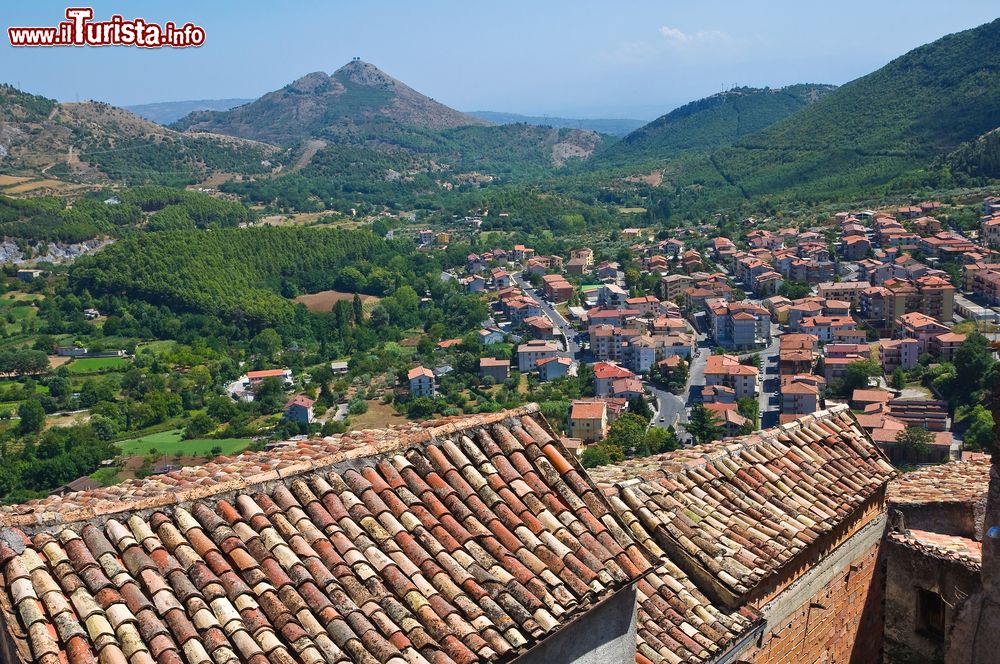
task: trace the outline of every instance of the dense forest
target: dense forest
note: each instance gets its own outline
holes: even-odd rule
[[[395,252],[386,243],[369,232],[280,228],[256,228],[240,230],[223,229],[209,233],[194,231],[172,231],[136,235],[120,241],[98,254],[83,259],[73,266],[70,277],[75,285],[96,294],[126,293],[131,297],[184,310],[206,312],[263,326],[289,320],[294,314],[294,306],[286,298],[302,292],[313,292],[341,286],[352,292],[384,291],[398,285],[388,272],[380,281],[379,274]],[[348,282],[363,261],[371,277],[362,289]]]
[[[143,186],[115,192],[109,191],[91,193],[78,198],[70,206],[64,198],[44,197],[24,199],[0,195],[0,235],[31,241],[74,243],[101,236],[121,236],[145,223],[148,230],[174,230],[234,227],[253,218],[250,210],[238,202],[223,200],[200,193],[159,186]]]

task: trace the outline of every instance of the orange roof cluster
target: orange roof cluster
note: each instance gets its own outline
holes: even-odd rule
[[[322,450],[324,458],[300,457],[299,465],[260,481],[242,477],[183,496],[166,490],[165,503],[156,507],[117,500],[82,520],[35,521],[4,529],[0,538],[0,608],[10,632],[16,662],[39,664],[111,662],[136,664],[231,663],[325,664],[330,662],[511,661],[652,570],[649,555],[624,527],[603,495],[547,429],[534,406],[512,411],[443,421],[426,428],[379,431],[362,447],[330,454],[339,442],[314,441],[295,451]],[[3,509],[8,526],[19,508]]]
[[[708,357],[704,374],[709,375],[719,374],[726,375],[732,375],[753,376],[757,375],[759,371],[757,367],[748,365],[741,364],[737,356],[724,354],[722,355],[713,355]]]
[[[701,616],[693,631],[666,617],[662,598],[639,591],[639,654],[654,662],[692,662],[708,656],[690,652],[692,645],[717,644],[722,647],[750,628],[758,616],[746,606],[747,598],[818,538],[854,516],[871,496],[882,490],[895,471],[859,426],[844,406],[805,416],[782,426],[722,442],[593,469],[591,473],[636,538],[665,562],[648,578],[681,591],[676,611],[681,616]],[[712,603],[690,579],[709,584],[718,600]],[[695,643],[678,637],[685,632]]]

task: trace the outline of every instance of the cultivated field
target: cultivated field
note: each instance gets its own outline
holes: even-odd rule
[[[329,312],[337,301],[345,300],[349,302],[353,300],[355,294],[332,290],[328,290],[312,294],[302,295],[295,297],[294,301],[304,304],[311,312]],[[381,298],[369,295],[361,295],[364,313],[366,317],[370,315],[371,311]]]

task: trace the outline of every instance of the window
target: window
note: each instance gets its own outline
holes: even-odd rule
[[[945,628],[945,603],[938,593],[920,588],[916,588],[916,630],[926,636],[939,640],[943,639]]]

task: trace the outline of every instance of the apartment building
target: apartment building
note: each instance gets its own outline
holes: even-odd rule
[[[757,381],[759,372],[758,367],[740,364],[739,357],[732,355],[712,355],[708,359],[704,373],[706,384],[710,386],[719,385],[729,387],[735,391],[737,399],[748,398],[757,398]]]

